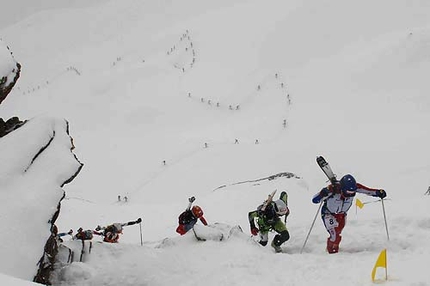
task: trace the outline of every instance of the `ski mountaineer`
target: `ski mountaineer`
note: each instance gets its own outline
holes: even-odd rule
[[[83,229],[81,226],[77,231],[76,235],[72,237],[74,238],[72,239],[83,240],[92,240],[93,236],[93,234],[99,235],[103,235],[103,233],[97,231],[91,230],[83,230]]]
[[[198,205],[192,206],[192,204],[195,200],[195,197],[190,197],[188,206],[185,211],[180,214],[178,218],[178,222],[179,224],[176,230],[177,234],[183,235],[193,228],[196,223],[197,223],[197,219],[201,219],[200,220],[203,224],[203,225],[207,226],[208,224],[206,220],[203,216],[203,211]]]
[[[133,225],[139,223],[141,223],[141,218],[139,218],[135,221],[131,221],[126,223],[114,223],[105,227],[97,226],[95,230],[98,232],[98,231],[103,230],[103,231],[102,235],[104,236],[103,241],[106,242],[113,243],[117,243],[119,239],[119,234],[122,234],[122,230],[124,226],[128,226]]]
[[[280,196],[279,200],[273,201],[269,198],[264,204],[258,206],[257,210],[249,212],[248,216],[251,232],[255,236],[260,232],[260,239],[259,243],[264,246],[266,246],[268,242],[268,235],[269,231],[273,230],[277,233],[273,239],[271,245],[277,253],[282,251],[280,246],[290,238],[290,236],[285,224],[286,219],[290,212],[287,203],[288,194],[284,191],[283,191]],[[285,223],[279,218],[285,215]],[[258,229],[256,226],[255,219],[257,219]]]
[[[339,245],[342,238],[341,234],[346,222],[347,213],[353,202],[354,197],[357,192],[382,199],[386,197],[386,192],[382,189],[378,189],[370,188],[356,182],[355,178],[352,175],[348,174],[341,178],[340,182],[334,181],[329,185],[313,196],[312,202],[317,204],[323,201],[323,204],[321,210],[321,217],[325,227],[330,236],[327,240],[327,250],[330,254],[339,252]]]

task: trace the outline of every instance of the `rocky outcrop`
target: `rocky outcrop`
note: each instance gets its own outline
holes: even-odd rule
[[[284,177],[288,179],[292,178],[297,179],[301,179],[300,177],[293,173],[289,172],[283,172],[261,178],[243,181],[238,182],[227,185],[222,185],[213,190],[213,191],[224,188],[228,186],[243,184],[252,183],[256,183],[262,181],[270,181],[278,179]]]
[[[58,229],[55,223],[60,213],[61,207],[61,202],[65,197],[65,191],[63,195],[58,203],[57,208],[55,212],[49,222],[50,224],[50,231],[51,233],[46,242],[44,248],[43,254],[38,263],[39,267],[33,281],[39,283],[46,285],[52,285],[51,280],[51,276],[55,268],[57,260],[57,255],[59,252],[59,247],[60,243],[58,235]],[[62,182],[61,187],[69,183],[75,179],[83,167],[83,163],[81,163],[73,152],[72,153],[75,159],[79,164],[79,166],[72,175]],[[50,145],[53,140],[49,140],[48,144],[42,147],[32,160],[32,164],[40,154]],[[69,125],[66,120],[66,132],[70,139],[71,144],[70,151],[74,150],[73,139],[69,133]]]
[[[0,105],[10,92],[17,82],[20,76],[21,71],[21,67],[20,63],[16,62],[13,56],[13,54],[10,50],[8,46],[4,45],[0,39]]]
[[[4,45],[0,38],[0,104],[3,102],[17,82],[20,75],[21,69],[21,65],[14,59],[13,55],[8,46]],[[15,116],[7,119],[0,118],[0,138],[21,126],[26,122],[20,120]]]
[[[0,118],[0,138],[6,135],[16,129],[22,126],[26,121],[22,121],[17,117],[12,117],[6,121],[5,122],[3,118]]]
[[[50,280],[51,274],[54,270],[57,255],[59,251],[59,244],[60,244],[58,236],[58,229],[56,225],[52,224],[51,230],[51,234],[46,243],[44,248],[44,252],[41,258],[38,263],[39,267],[37,273],[34,278],[33,282],[40,283],[44,285],[52,285]],[[59,214],[60,209],[56,210]]]

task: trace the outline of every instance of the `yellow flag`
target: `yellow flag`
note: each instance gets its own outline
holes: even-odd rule
[[[385,280],[387,280],[387,262],[386,253],[386,249],[385,249],[383,250],[382,250],[378,258],[372,271],[371,278],[372,276],[372,281],[376,281],[375,280],[376,269],[379,267],[385,268]]]
[[[364,205],[357,197],[356,202],[356,206],[360,208],[361,210],[364,206]]]

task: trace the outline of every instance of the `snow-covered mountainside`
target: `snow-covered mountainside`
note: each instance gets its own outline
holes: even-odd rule
[[[99,243],[100,237],[94,237],[92,250],[82,262],[61,265],[53,278],[56,285],[255,285],[265,284],[296,285],[371,285],[370,273],[381,250],[387,249],[389,283],[400,285],[430,285],[425,270],[430,248],[427,243],[430,218],[428,214],[429,155],[430,89],[425,78],[429,71],[430,2],[397,0],[365,1],[276,0],[204,1],[193,0],[175,1],[91,1],[90,5],[62,0],[56,6],[40,6],[19,22],[12,20],[0,30],[0,37],[12,48],[15,57],[25,68],[18,83],[0,107],[0,117],[36,118],[0,140],[0,146],[10,139],[10,146],[39,147],[33,137],[52,134],[54,124],[63,133],[63,119],[68,120],[76,148],[72,151],[86,164],[75,180],[64,187],[66,194],[58,221],[59,230],[93,229],[98,225],[130,221],[142,216],[143,224],[125,227],[118,244]],[[363,209],[351,208],[338,254],[330,255],[325,252],[327,233],[310,198],[328,183],[314,160],[319,154],[328,159],[338,177],[351,172],[361,184],[386,190],[385,213],[390,240],[388,242],[381,202],[374,198],[357,195],[365,204]],[[288,191],[291,214],[286,222],[291,238],[282,246],[284,253],[275,254],[270,246],[261,247],[250,234],[248,216],[274,189]],[[191,232],[182,237],[175,232],[178,215],[186,208],[189,196],[194,196],[210,225],[240,226],[244,230],[222,241],[197,241]],[[35,190],[14,196],[15,186],[8,183],[4,196],[13,197],[18,212],[24,216],[28,202],[42,203],[30,194],[44,192],[44,184],[53,185],[69,164],[55,160],[55,168],[42,166],[38,169],[44,176],[23,175],[18,189]],[[31,263],[17,260],[15,266],[1,264],[0,272],[25,279]],[[19,215],[15,221],[1,215],[2,223],[9,228],[38,227]],[[26,153],[19,156],[4,152],[15,171],[32,157]],[[79,252],[79,243],[66,235],[64,244]],[[2,240],[0,251],[9,253],[9,241]],[[39,258],[41,244],[35,242],[39,250],[23,249]],[[64,154],[70,155],[70,141],[63,140]],[[301,251],[314,218],[315,222],[305,248]],[[20,133],[26,141],[14,140]],[[274,176],[288,173],[294,176]]]
[[[51,223],[55,221],[54,217],[57,211],[57,207],[64,194],[61,187],[75,176],[81,168],[81,164],[71,151],[72,145],[71,138],[68,133],[68,123],[64,120],[45,118],[33,118],[17,129],[0,139],[0,152],[3,164],[0,165],[1,191],[4,204],[0,210],[0,222],[8,233],[2,243],[0,254],[3,258],[0,263],[0,267],[3,273],[31,281],[36,273],[38,260],[42,257],[45,244],[50,235]]]
[[[14,60],[13,55],[8,46],[5,45],[0,38],[0,104],[6,97],[10,92],[17,81],[20,75],[21,65]]]

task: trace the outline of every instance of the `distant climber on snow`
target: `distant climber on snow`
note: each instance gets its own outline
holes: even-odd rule
[[[190,197],[188,206],[185,211],[180,214],[178,218],[179,225],[178,226],[176,230],[176,232],[180,234],[180,235],[184,235],[186,233],[191,229],[192,229],[197,222],[197,219],[201,219],[200,220],[205,226],[207,225],[207,221],[206,220],[203,216],[203,211],[198,205],[192,206],[192,204],[195,200],[195,197]]]

